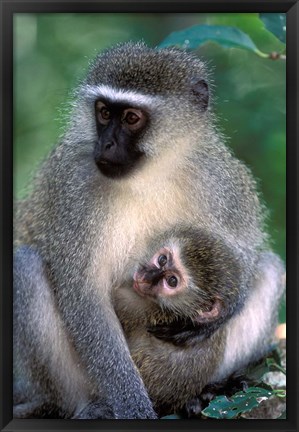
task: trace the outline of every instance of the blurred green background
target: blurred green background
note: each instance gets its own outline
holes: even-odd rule
[[[14,198],[24,197],[30,187],[30,179],[39,164],[63,132],[65,103],[70,92],[86,72],[89,61],[101,50],[118,42],[143,40],[150,46],[157,46],[171,33],[199,24],[234,26],[249,35],[259,50],[265,53],[281,52],[285,46],[275,35],[266,29],[258,14],[158,14],[114,13],[92,14],[14,14]],[[213,108],[219,119],[219,127],[228,138],[228,145],[232,147],[236,155],[249,166],[258,180],[262,197],[269,211],[268,226],[273,242],[273,248],[285,260],[286,117],[286,62],[280,59],[276,60],[261,57],[249,50],[222,46],[214,42],[209,42],[200,46],[195,52],[210,65],[214,84],[213,91],[214,95]],[[280,314],[280,320],[285,322],[285,308],[283,304]]]

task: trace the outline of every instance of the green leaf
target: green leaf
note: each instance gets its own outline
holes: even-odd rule
[[[245,391],[238,392],[228,399],[226,396],[219,396],[212,400],[208,407],[201,412],[206,416],[211,418],[224,419],[230,419],[235,418],[245,412],[250,411],[254,408],[258,406],[261,401],[269,398],[273,396],[274,392],[268,389],[264,389],[259,387],[250,387]]]
[[[286,43],[286,14],[282,13],[278,14],[279,13],[260,13],[260,17],[264,24],[267,29],[268,30],[276,36],[281,42]]]
[[[173,32],[160,43],[159,47],[176,46],[191,49],[195,49],[207,42],[212,41],[217,43],[224,47],[233,48],[242,48],[257,53],[261,53],[248,35],[235,27],[218,25],[197,25],[177,32]]]
[[[261,381],[253,384],[252,383],[252,387],[256,387],[264,389],[270,392],[274,392],[273,387],[265,382]]]
[[[264,52],[274,52],[272,51],[282,52],[285,46],[274,34],[266,29],[264,24],[260,17],[260,13],[227,13],[223,14],[219,13],[212,13],[214,14],[209,14],[207,19],[206,24],[215,25],[231,26],[237,28],[250,36],[250,37],[259,49]]]
[[[243,395],[244,393],[246,394],[255,395],[255,397],[259,398],[264,397],[268,398],[272,396],[274,393],[274,391],[269,389],[267,386],[267,388],[255,387],[250,387],[244,391],[236,392],[234,396],[239,395]]]
[[[276,396],[280,398],[285,398],[286,396],[286,390],[284,389],[277,389],[273,390],[273,391],[275,395]]]

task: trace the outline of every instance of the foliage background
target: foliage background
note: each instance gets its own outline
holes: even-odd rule
[[[284,47],[283,43],[266,29],[258,14],[168,14],[105,13],[101,14],[15,14],[14,20],[14,198],[24,197],[30,187],[30,180],[36,168],[59,138],[65,126],[64,104],[70,92],[85,73],[90,60],[101,50],[119,42],[143,40],[150,46],[156,46],[172,32],[181,30],[194,25],[202,24],[234,26],[248,34],[259,49],[266,53],[281,51]],[[227,48],[209,41],[196,51],[211,66],[214,83],[213,90],[214,96],[213,109],[217,114],[222,132],[229,138],[227,142],[237,156],[249,166],[258,180],[261,194],[269,211],[268,224],[270,234],[273,240],[273,248],[285,260],[285,226],[286,148],[286,78],[285,61],[262,58],[252,52],[236,48]],[[281,306],[280,320],[285,322],[285,305]]]

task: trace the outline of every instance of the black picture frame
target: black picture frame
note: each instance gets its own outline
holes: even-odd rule
[[[31,1],[1,0],[1,126],[1,152],[0,156],[1,166],[0,196],[1,202],[0,234],[1,238],[0,272],[1,276],[1,336],[0,421],[0,431],[29,431],[98,430],[103,431],[132,430],[163,431],[176,430],[215,430],[219,431],[232,430],[236,431],[240,430],[271,431],[275,430],[298,431],[298,408],[299,404],[298,391],[298,279],[298,173],[299,166],[298,149],[298,51],[299,3],[294,0],[247,0],[237,1],[211,0],[203,1],[195,0],[183,2],[175,0],[129,1],[111,1],[57,0]],[[22,13],[55,12],[174,12],[282,12],[287,14],[287,279],[288,293],[286,302],[288,330],[287,337],[287,420],[232,420],[228,421],[174,420],[147,421],[143,420],[110,421],[98,420],[85,421],[81,420],[13,419],[12,412],[12,246],[13,228],[12,223],[13,201],[13,184],[12,180],[13,164],[13,110],[13,13]]]

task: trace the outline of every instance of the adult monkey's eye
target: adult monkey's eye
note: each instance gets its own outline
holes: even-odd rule
[[[102,107],[100,111],[101,117],[105,120],[109,120],[111,116],[111,114],[108,108],[106,107]]]
[[[178,278],[177,280],[176,276],[169,276],[171,277],[167,278],[167,282],[169,286],[173,288],[177,287],[178,283]]]
[[[111,117],[111,113],[107,106],[102,102],[101,101],[97,101],[96,106],[97,117],[99,122],[103,124],[107,124]]]
[[[138,123],[140,121],[141,117],[141,113],[138,111],[129,110],[124,112],[124,121],[129,125],[134,125]]]
[[[167,257],[163,254],[159,256],[158,259],[158,263],[160,266],[161,267],[165,266],[165,265],[167,262]]]

